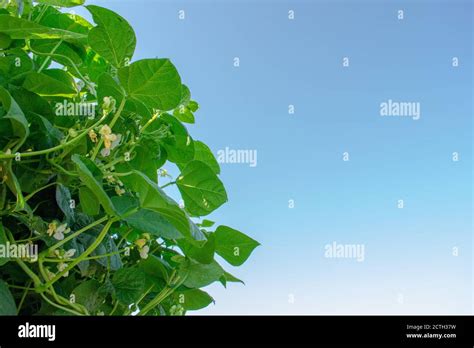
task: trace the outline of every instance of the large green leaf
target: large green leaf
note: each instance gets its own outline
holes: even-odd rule
[[[5,57],[0,57],[0,72],[5,75],[0,77],[0,83],[3,78],[7,81],[11,81],[24,74],[28,72],[33,70],[33,62],[32,60],[25,51],[19,48],[15,48],[10,50],[9,50]]]
[[[84,184],[88,188],[93,192],[97,199],[103,207],[107,214],[113,216],[117,215],[117,213],[110,198],[104,190],[102,186],[102,173],[93,162],[89,159],[79,155],[74,154],[71,159],[76,164],[78,173],[81,180]]]
[[[117,101],[115,102],[119,104],[124,97],[124,92],[121,87],[109,73],[103,73],[99,78],[98,83],[97,94],[99,103],[102,103],[104,97],[112,97]]]
[[[125,65],[127,61],[130,61],[135,50],[136,42],[135,34],[133,29],[126,20],[114,12],[98,6],[90,5],[86,7],[90,11],[97,26],[90,30],[89,35],[89,43],[93,50],[95,51],[107,60],[113,65],[117,67],[121,67]]]
[[[115,295],[118,300],[124,304],[127,305],[131,304],[138,300],[145,290],[145,286],[146,280],[145,273],[141,270],[137,268],[122,268],[115,273],[112,279],[112,283],[114,287],[115,291]]]
[[[25,19],[19,18],[4,14],[0,14],[0,32],[8,35],[13,39],[52,39],[75,40],[84,39],[86,35],[65,30],[47,27]]]
[[[139,268],[147,275],[147,278],[152,278],[152,280],[163,280],[167,282],[169,278],[169,274],[171,271],[171,267],[162,259],[154,255],[149,255],[147,259],[141,260],[139,264]]]
[[[36,2],[48,5],[62,7],[73,7],[83,5],[85,2],[85,0],[35,0]]]
[[[92,191],[86,186],[84,186],[79,189],[79,194],[80,204],[83,212],[88,215],[90,216],[94,216],[98,214],[99,214],[100,208],[100,204],[95,195],[93,191]]]
[[[197,160],[203,162],[207,165],[213,170],[215,174],[220,174],[220,168],[219,164],[214,155],[210,149],[207,145],[200,141],[194,140],[194,160]],[[184,164],[178,163],[178,167],[182,170],[184,168]]]
[[[191,215],[198,216],[203,216],[207,215],[219,207],[227,201],[227,195],[223,184],[211,168],[201,161],[192,161],[186,165],[177,180],[177,185],[182,195],[187,210]]]
[[[17,310],[15,302],[13,297],[7,285],[7,283],[2,280],[0,280],[0,315],[10,316],[17,315]]]
[[[45,71],[42,73],[34,72],[28,73],[23,83],[23,87],[28,90],[42,96],[51,96],[72,97],[77,95],[76,85],[71,75],[64,71],[59,69],[50,69]]]
[[[188,218],[186,214],[179,206],[176,202],[169,197],[159,188],[157,184],[152,181],[145,175],[137,171],[133,171],[133,174],[122,177],[121,179],[125,186],[138,193],[141,207],[148,210],[154,211],[158,213],[167,220],[183,235],[190,240],[202,243],[206,240],[205,236],[193,222]]]
[[[0,102],[6,112],[4,116],[0,118],[0,126],[4,127],[3,126],[5,120],[8,120],[11,124],[13,135],[19,138],[19,141],[14,150],[19,149],[29,135],[29,128],[28,123],[22,111],[16,102],[11,96],[7,90],[0,86]]]
[[[179,103],[181,99],[181,79],[174,65],[167,59],[146,59],[137,61],[126,67],[121,68],[118,73],[121,82],[130,98],[144,104],[150,108],[162,110],[170,110],[175,108]]]
[[[99,308],[105,299],[106,294],[100,283],[96,279],[92,279],[81,283],[74,289],[72,293],[75,297],[75,302],[83,305],[87,308],[89,312],[93,313]]]
[[[208,306],[209,304],[214,303],[214,300],[208,293],[198,289],[188,289],[190,290],[177,291],[174,296],[175,296],[175,301],[181,305],[187,310],[197,310],[202,309]]]
[[[124,219],[130,226],[142,232],[149,233],[156,237],[160,237],[168,239],[178,239],[183,238],[183,234],[182,234],[165,218],[159,213],[152,210],[146,209],[141,209],[132,215]]]
[[[219,226],[214,233],[215,238],[216,250],[217,253],[233,266],[240,266],[245,262],[256,247],[260,245],[259,243],[246,235],[236,230],[226,226]]]
[[[66,220],[69,225],[73,224],[75,220],[75,210],[71,206],[71,194],[68,188],[61,184],[56,185],[56,201],[58,206],[66,217]]]
[[[192,263],[181,270],[182,275],[187,274],[186,280],[184,281],[183,285],[189,288],[201,288],[211,284],[212,283],[219,280],[224,273],[224,271],[220,265],[215,261],[209,264]]]
[[[51,59],[63,65],[71,67],[72,66],[71,62],[78,66],[79,66],[83,63],[83,59],[80,53],[84,52],[78,52],[77,46],[75,46],[70,43],[64,42],[60,43],[59,40],[31,40],[31,47],[36,51],[44,54],[48,54],[54,50],[54,55]]]
[[[208,264],[214,262],[215,244],[215,238],[211,233],[207,238],[207,240],[205,244],[201,246],[197,246],[190,243],[186,240],[179,240],[178,244],[181,249],[186,256],[191,258],[201,263]]]

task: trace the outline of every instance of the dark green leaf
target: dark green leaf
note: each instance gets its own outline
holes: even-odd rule
[[[101,284],[96,280],[92,279],[81,283],[74,289],[72,293],[75,297],[75,302],[83,305],[87,308],[89,312],[93,313],[97,311],[97,310],[105,300],[105,293],[101,288]]]
[[[123,268],[116,271],[112,279],[112,283],[114,287],[115,291],[115,295],[118,300],[123,304],[128,305],[133,303],[138,300],[145,290],[145,284],[146,280],[144,272],[137,268]]]
[[[78,173],[81,180],[89,189],[93,192],[97,199],[103,207],[107,214],[113,216],[117,215],[116,211],[110,198],[104,190],[102,186],[102,174],[95,164],[89,159],[79,155],[74,154],[71,159],[76,164]]]
[[[25,141],[29,134],[29,128],[28,123],[22,111],[16,102],[11,96],[6,89],[0,86],[0,102],[6,112],[4,116],[0,118],[0,126],[4,127],[3,126],[4,120],[9,120],[12,126],[13,134],[20,139],[14,150],[18,149]]]
[[[92,216],[99,214],[100,208],[100,204],[95,195],[88,187],[84,186],[79,189],[79,197],[82,210],[85,214]]]
[[[2,280],[0,280],[0,315],[11,316],[17,315],[17,310],[15,302],[13,297],[8,287],[7,283]]]
[[[71,196],[70,192],[68,188],[61,184],[56,185],[56,201],[59,207],[64,214],[66,218],[68,225],[72,225],[74,223],[75,219],[75,212],[73,208],[71,206]]]

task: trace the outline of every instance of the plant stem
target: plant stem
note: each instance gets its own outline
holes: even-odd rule
[[[117,219],[115,218],[108,221],[99,235],[96,239],[83,253],[80,257],[76,259],[71,263],[62,271],[55,275],[52,280],[48,281],[45,285],[46,288],[50,287],[64,275],[82,261],[91,253],[97,248],[102,241],[106,235],[111,226]]]
[[[105,216],[88,225],[75,232],[67,237],[61,241],[50,247],[41,253],[42,255],[46,255],[47,253],[60,247],[66,243],[79,235],[84,232],[104,222],[110,218],[107,216]]]
[[[20,157],[30,157],[42,155],[57,151],[65,148],[77,142],[89,133],[89,131],[97,126],[103,121],[105,117],[103,117],[76,137],[65,143],[56,146],[51,148],[38,151],[26,152],[20,154]],[[14,153],[10,154],[0,154],[0,159],[8,159],[15,158],[16,155]]]
[[[66,307],[64,307],[53,302],[49,299],[47,298],[45,294],[41,293],[40,294],[43,298],[44,299],[51,305],[57,308],[65,311],[75,315],[82,316],[83,316],[83,314],[70,309]]]
[[[37,72],[40,73],[44,69],[51,58],[51,55],[55,53],[55,52],[59,47],[62,44],[63,40],[64,39],[62,39],[58,41],[58,42],[53,48],[46,59],[44,61],[40,67]]]
[[[30,290],[31,285],[32,281],[30,281],[27,283],[27,287],[26,287],[24,292],[22,296],[19,304],[17,310],[17,314],[18,316],[20,312],[23,304],[26,298],[26,296]]]
[[[171,181],[173,182],[170,182],[160,187],[160,189],[163,189],[171,185],[176,184],[176,181]]]
[[[53,182],[53,183],[48,184],[38,189],[31,193],[27,196],[25,198],[25,202],[26,202],[36,194],[47,188],[48,188],[57,184],[57,182]]]

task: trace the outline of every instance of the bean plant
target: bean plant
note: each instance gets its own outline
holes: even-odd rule
[[[0,253],[0,315],[180,315],[209,306],[214,299],[201,289],[213,283],[242,282],[221,266],[216,259],[237,267],[244,263],[259,243],[233,228],[215,223],[205,218],[228,200],[220,175],[220,166],[206,144],[191,137],[184,123],[193,124],[199,106],[169,59],[133,59],[137,39],[133,28],[123,17],[103,7],[84,4],[84,0],[0,0]],[[91,22],[71,11],[74,6],[83,6],[91,14]],[[15,255],[5,252],[19,249],[20,245],[33,252]],[[166,169],[176,165],[178,176],[172,178]]]

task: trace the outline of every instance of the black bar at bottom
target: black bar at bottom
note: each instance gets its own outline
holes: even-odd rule
[[[43,344],[67,346],[80,345],[129,345],[133,346],[148,345],[180,344],[207,345],[286,344],[290,346],[305,344],[344,345],[365,344],[379,344],[425,346],[443,345],[450,347],[474,347],[474,317],[470,316],[187,316],[185,317],[0,317],[0,344],[2,348]],[[54,325],[54,341],[51,326],[44,325]],[[40,335],[44,337],[30,337]]]

